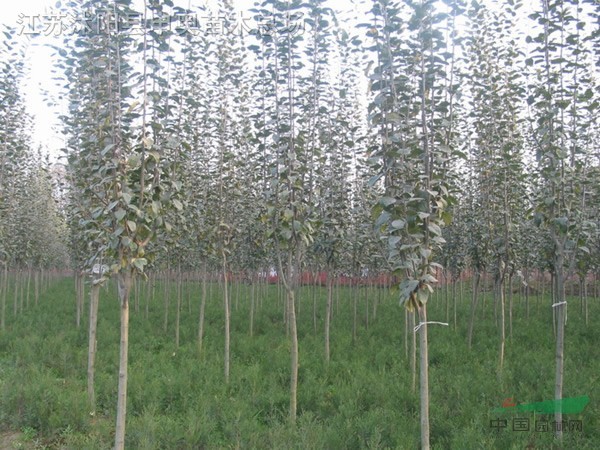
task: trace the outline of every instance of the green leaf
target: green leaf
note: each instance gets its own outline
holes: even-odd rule
[[[430,231],[436,235],[439,236],[441,236],[442,232],[441,227],[434,223],[430,223],[428,227],[429,231]]]
[[[124,209],[120,208],[114,213],[116,219],[118,221],[122,220],[125,216],[126,215],[126,211]]]
[[[394,230],[400,229],[404,228],[404,227],[406,223],[404,220],[400,219],[396,219],[391,222],[391,228]]]
[[[147,263],[147,262],[146,258],[134,258],[132,261],[133,266],[138,270],[143,272],[144,268]]]
[[[402,281],[399,287],[400,291],[400,303],[401,307],[410,297],[410,294],[414,292],[417,288],[419,284],[418,280],[407,279]]]
[[[418,289],[417,292],[417,300],[422,304],[428,303],[427,302],[429,294],[428,290],[424,289]]]
[[[387,207],[393,204],[395,204],[396,200],[395,198],[387,196],[383,197],[379,200],[379,203],[385,207]]]

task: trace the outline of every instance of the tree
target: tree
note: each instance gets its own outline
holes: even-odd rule
[[[587,103],[598,90],[592,79],[585,77],[584,67],[591,62],[592,52],[590,48],[597,30],[587,31],[582,8],[583,2],[576,0],[541,0],[541,8],[530,17],[537,22],[539,33],[528,37],[528,42],[533,45],[532,56],[526,61],[535,71],[529,84],[529,96],[531,135],[534,142],[541,185],[536,205],[535,221],[548,228],[551,242],[551,262],[554,273],[554,308],[556,312],[555,399],[562,400],[563,384],[566,304],[565,289],[565,280],[574,262],[572,249],[582,246],[575,237],[575,211],[580,207],[582,179],[587,161],[585,144],[592,129],[589,122],[581,119],[597,109],[598,102]],[[555,414],[555,421],[562,422],[562,412],[559,407]],[[562,429],[556,429],[557,438],[562,438]]]
[[[141,102],[131,101],[134,90],[131,77],[132,69],[129,57],[134,41],[123,30],[108,28],[95,30],[82,29],[74,38],[65,62],[72,75],[78,73],[78,82],[69,85],[71,94],[70,114],[65,118],[71,134],[69,160],[79,184],[74,187],[82,192],[82,215],[81,226],[88,230],[86,236],[95,252],[88,261],[88,268],[103,254],[112,263],[109,271],[95,281],[100,284],[111,274],[116,276],[120,306],[120,350],[115,449],[123,449],[125,445],[125,421],[126,417],[129,319],[129,300],[133,277],[143,273],[151,255],[146,254],[147,246],[161,228],[170,228],[164,217],[164,209],[179,202],[175,197],[180,187],[177,180],[167,180],[172,171],[170,157],[181,147],[177,138],[165,138],[160,148],[156,145],[163,122],[168,115],[169,108],[161,108],[159,99],[147,90],[145,68],[141,77]],[[113,4],[109,2],[86,2],[81,7],[116,16],[135,13],[128,2]],[[168,49],[169,32],[151,34],[161,49]],[[151,121],[146,120],[150,99],[154,100],[154,113]],[[145,59],[142,63],[144,68],[150,63]],[[141,115],[135,110],[140,105]]]
[[[456,86],[451,82],[453,53],[445,52],[444,27],[453,28],[455,15],[461,11],[459,2],[451,2],[449,14],[436,13],[433,1],[409,2],[404,6],[396,2],[375,1],[371,12],[376,20],[369,32],[375,41],[377,61],[372,78],[371,90],[377,93],[369,108],[373,123],[379,128],[381,139],[380,149],[371,156],[379,158],[375,166],[383,180],[385,193],[374,208],[377,226],[381,226],[388,246],[388,259],[394,273],[405,277],[400,284],[400,304],[419,313],[419,325],[414,329],[419,331],[421,417],[421,447],[429,449],[429,418],[427,301],[437,280],[435,274],[440,265],[434,261],[434,252],[445,242],[442,236],[442,227],[451,220],[447,209],[449,198],[447,173],[453,153],[452,103]],[[402,21],[405,10],[409,18],[407,22]]]

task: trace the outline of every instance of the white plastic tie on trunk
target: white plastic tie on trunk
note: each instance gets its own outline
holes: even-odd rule
[[[565,306],[565,326],[567,322],[567,302],[565,301],[561,301],[563,302],[554,303],[552,306],[552,308],[554,308],[564,304]]]
[[[426,324],[437,324],[445,326],[450,326],[448,325],[450,324],[441,322],[433,321],[429,321],[425,322],[420,322],[414,329],[415,334],[421,327],[422,326]]]

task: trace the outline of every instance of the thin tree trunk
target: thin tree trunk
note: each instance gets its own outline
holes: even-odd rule
[[[508,280],[508,292],[509,314],[509,337],[512,341],[513,335],[513,290],[512,275],[509,275]]]
[[[557,325],[556,328],[556,348],[555,393],[555,400],[558,401],[562,399],[563,383],[564,357],[564,347],[565,317],[566,305],[564,279],[563,265],[564,261],[564,244],[558,240],[560,239],[555,237],[556,246],[555,263],[555,282],[556,286],[555,299],[556,308],[553,304],[553,311],[556,310]],[[562,409],[559,402],[558,407],[555,413],[555,422],[562,425]],[[562,427],[556,426],[556,438],[562,439]]]
[[[316,276],[315,274],[312,292],[313,308],[313,329],[315,336],[317,333],[317,291],[316,280]]]
[[[372,319],[373,321],[376,320],[377,308],[378,308],[379,298],[378,296],[375,296],[373,302],[373,310]],[[367,313],[367,317],[368,319],[368,315]]]
[[[404,321],[405,326],[404,341],[405,356],[408,361],[409,358],[409,352],[408,339],[410,326],[409,317],[409,311],[405,307],[404,312],[405,312]]]
[[[235,279],[231,281],[234,283],[235,287],[235,309],[237,312],[239,305],[240,291],[241,283],[237,280],[234,278]]]
[[[526,318],[529,319],[530,311],[529,306],[529,268],[530,267],[526,266],[525,271],[525,284],[524,288],[525,294],[526,314]]]
[[[330,360],[330,325],[331,315],[333,296],[333,277],[331,271],[328,271],[327,286],[327,300],[326,307],[325,330],[325,360],[328,364]]]
[[[169,311],[170,301],[170,269],[167,269],[164,273],[165,280],[164,281],[164,317],[163,330],[166,335],[168,328]]]
[[[450,312],[449,293],[448,272],[445,270],[443,270],[444,278],[444,293],[445,303],[446,323],[450,322],[449,317]]]
[[[358,296],[359,294],[357,285],[354,285],[353,288],[352,292],[353,298],[353,319],[352,338],[352,342],[355,343],[357,339],[357,327],[358,305]]]
[[[369,328],[369,293],[367,290],[367,293],[365,297],[365,329],[368,330]],[[377,296],[374,296],[376,301]]]
[[[230,355],[230,311],[229,298],[227,274],[227,258],[224,250],[223,249],[222,254],[223,287],[224,312],[225,314],[225,331],[224,354],[224,368],[225,384],[229,383]]]
[[[541,300],[536,303],[536,314],[538,313],[539,309],[539,304],[544,301],[546,286],[545,274],[542,270],[542,275],[541,294]]]
[[[8,286],[8,262],[4,267],[3,274],[2,285],[0,285],[1,312],[0,321],[0,329],[5,330],[6,322],[5,324],[6,316],[6,301]]]
[[[182,291],[182,274],[179,266],[177,271],[176,290],[176,296],[177,294],[176,303],[176,312],[175,335],[175,344],[177,350],[179,348],[180,338],[180,319],[181,313]]]
[[[96,350],[97,348],[97,325],[98,309],[100,290],[100,284],[92,284],[90,291],[90,305],[89,328],[88,351],[87,387],[88,397],[90,403],[91,411],[94,412],[96,408],[94,382]]]
[[[151,298],[153,304],[154,303],[155,293],[155,273],[151,272],[148,279],[147,284],[146,294],[144,298],[145,302],[145,312],[144,316],[147,321],[149,314],[149,303]],[[150,290],[150,292],[147,291]]]
[[[297,410],[297,396],[298,374],[298,362],[299,358],[298,343],[295,309],[295,299],[294,290],[290,289],[288,293],[288,309],[290,317],[289,319],[290,325],[291,349],[291,365],[290,388],[290,422],[295,425]]]
[[[37,306],[39,302],[40,286],[40,274],[38,270],[36,270],[34,274],[34,288],[35,306]]]
[[[429,400],[428,377],[428,348],[427,323],[426,303],[419,308],[419,318],[421,326],[419,330],[419,342],[420,364],[419,370],[420,372],[420,414],[421,436],[421,448],[424,450],[429,450],[430,446],[429,437],[430,439],[429,424]]]
[[[411,337],[410,354],[410,366],[412,377],[412,391],[415,392],[416,390],[416,382],[417,378],[416,365],[416,333],[414,332],[415,324],[415,311],[411,311],[407,313],[409,318],[408,329]]]
[[[498,300],[500,308],[500,338],[499,361],[499,374],[502,371],[504,362],[505,344],[506,333],[505,332],[505,293],[504,278],[504,274],[500,274],[499,279],[497,285],[497,290]]]
[[[81,319],[81,296],[83,295],[82,288],[82,277],[79,271],[76,275],[75,279],[76,301],[76,327],[79,328]]]
[[[253,336],[254,332],[254,320],[255,298],[255,283],[253,279],[251,281],[250,303],[250,328],[249,332],[251,337]]]
[[[474,324],[476,314],[476,310],[478,299],[479,288],[480,282],[480,272],[476,270],[473,276],[472,299],[471,308],[471,312],[469,324],[467,343],[470,350],[472,346],[472,340]]]
[[[453,309],[453,316],[454,330],[456,330],[457,326],[457,308],[456,287],[456,278],[453,277],[452,282],[452,289]]]
[[[30,302],[30,293],[31,289],[30,288],[32,275],[32,271],[30,266],[28,266],[27,275],[26,295],[26,307],[29,308]]]
[[[588,293],[587,282],[584,282],[584,292],[585,312],[585,324],[587,327],[588,323]]]
[[[557,288],[556,286],[557,280],[554,270],[551,274],[551,304],[558,303],[557,298]],[[552,316],[553,334],[555,338],[557,333],[556,326],[556,313],[555,308],[552,308]]]
[[[120,342],[119,372],[118,393],[117,414],[115,440],[115,450],[124,450],[125,446],[126,405],[127,403],[127,380],[128,358],[128,342],[129,320],[129,298],[132,274],[129,267],[123,272],[119,272],[118,277],[118,288],[121,306],[120,311],[120,318],[121,322],[120,331],[121,335]]]
[[[207,264],[205,261],[202,276],[202,292],[201,297],[199,317],[198,332],[198,351],[201,355],[202,348],[204,329],[205,308],[207,297]]]

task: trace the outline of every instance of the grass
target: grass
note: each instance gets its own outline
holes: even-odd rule
[[[223,384],[223,315],[218,285],[214,285],[207,305],[204,348],[199,355],[196,340],[200,286],[191,283],[184,286],[193,296],[182,304],[181,345],[175,349],[174,328],[175,306],[173,285],[167,334],[163,330],[163,286],[156,286],[155,301],[149,305],[149,317],[145,319],[143,298],[138,312],[131,311],[129,387],[126,449],[274,448],[289,449],[419,448],[419,395],[411,389],[412,376],[404,348],[404,313],[386,292],[370,291],[369,324],[366,328],[365,292],[361,293],[359,307],[360,318],[357,341],[352,342],[352,303],[349,290],[342,288],[339,304],[333,307],[331,364],[324,364],[323,322],[326,291],[320,288],[318,333],[314,334],[309,288],[302,288],[299,316],[300,361],[297,426],[288,425],[289,348],[276,287],[271,286],[255,319],[254,337],[248,335],[248,300],[243,286],[238,307],[232,307],[231,380],[228,386]],[[554,398],[554,344],[549,299],[533,297],[530,318],[526,320],[522,303],[515,301],[512,339],[507,342],[505,367],[501,375],[497,374],[498,338],[491,302],[487,298],[485,315],[478,314],[472,351],[465,346],[469,306],[466,298],[458,303],[458,327],[429,326],[431,443],[434,449],[522,449],[531,444],[531,448],[600,449],[600,311],[597,299],[590,299],[590,325],[585,326],[573,297],[567,323],[564,397],[589,395],[590,403],[582,413],[565,419],[582,421],[583,432],[567,432],[559,445],[551,432],[535,432],[535,420],[553,419],[521,412],[530,422],[530,431],[512,431],[514,415],[492,413],[507,397],[524,404]],[[19,448],[107,449],[112,447],[116,403],[119,333],[118,305],[114,287],[102,291],[99,315],[97,372],[96,376],[97,412],[90,414],[86,396],[87,322],[83,320],[80,330],[75,327],[75,306],[73,281],[65,279],[56,282],[41,296],[38,306],[33,305],[14,318],[11,309],[6,330],[0,332],[0,425],[6,433],[20,431]],[[445,321],[445,307],[440,297],[430,302],[429,320]],[[497,430],[490,426],[490,420],[507,419],[507,429]],[[374,319],[371,302],[380,294],[382,298]]]

